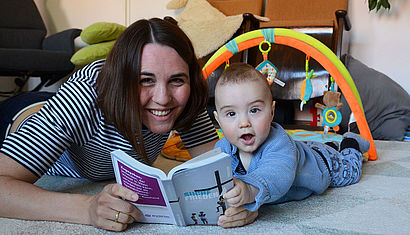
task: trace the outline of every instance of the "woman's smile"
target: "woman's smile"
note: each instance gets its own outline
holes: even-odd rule
[[[150,112],[154,115],[159,117],[163,117],[168,115],[171,111],[171,109],[163,110],[152,110],[154,109],[148,111]]]

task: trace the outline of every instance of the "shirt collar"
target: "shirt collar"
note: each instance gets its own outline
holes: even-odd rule
[[[230,144],[231,146],[231,152],[232,156],[236,156],[234,157],[239,158],[239,154],[237,146],[236,146],[232,144]]]

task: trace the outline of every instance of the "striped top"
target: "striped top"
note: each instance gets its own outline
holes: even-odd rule
[[[35,114],[22,126],[20,130],[9,135],[4,142],[0,151],[17,161],[39,177],[46,173],[53,175],[61,175],[87,178],[91,180],[103,180],[115,178],[111,161],[110,152],[120,149],[141,162],[141,157],[132,148],[130,142],[125,139],[112,124],[106,123],[102,112],[97,105],[96,79],[106,60],[99,60],[74,73],[61,87],[55,96],[48,100],[41,110]],[[182,140],[188,149],[217,139],[217,134],[206,111],[204,111],[198,118],[190,130],[186,132],[179,132]],[[142,133],[147,155],[152,163],[159,154],[168,137],[168,133],[162,134],[156,134],[144,127]]]

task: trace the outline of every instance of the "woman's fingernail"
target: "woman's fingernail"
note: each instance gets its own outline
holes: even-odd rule
[[[138,194],[133,194],[131,197],[133,201],[137,201],[139,197]]]

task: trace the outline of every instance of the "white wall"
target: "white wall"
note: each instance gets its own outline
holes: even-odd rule
[[[166,5],[169,0],[34,0],[36,3],[45,21],[49,33],[54,33],[70,27],[80,28],[84,28],[96,22],[102,21],[119,23],[127,26],[139,19],[144,18],[160,17],[161,18],[167,15],[176,16],[177,11],[166,10]]]
[[[169,1],[170,0],[128,0],[130,3],[130,21],[131,23],[139,19],[144,18],[148,18],[157,17],[162,18],[165,16],[169,16],[176,17],[179,12],[181,11],[177,11],[171,10],[166,9],[166,6]]]
[[[391,10],[387,11],[383,9],[378,12],[373,11],[369,14],[367,6],[367,0],[350,0],[349,5],[348,14],[352,23],[352,28],[350,34],[350,54],[368,66],[382,72],[387,75],[402,86],[410,94],[410,0],[389,0],[391,6]]]
[[[115,22],[121,24],[125,24],[125,13],[126,0],[34,0],[36,3],[46,23],[46,26],[49,32],[54,33],[61,30],[74,27],[75,28],[84,28],[97,21]]]
[[[374,12],[369,13],[367,7],[367,0],[349,0],[349,14],[352,24],[352,30],[348,33],[351,41],[350,50],[350,54],[367,65],[389,76],[398,83],[410,94],[410,0],[390,0],[392,8],[390,11],[381,10],[378,13]],[[167,10],[166,5],[170,0],[35,0],[45,20],[49,33],[54,33],[71,27],[84,28],[95,22],[101,21],[114,22],[127,25],[141,18],[162,17],[168,15],[176,17],[181,11]],[[76,45],[80,46],[84,46],[80,39],[76,39]]]

